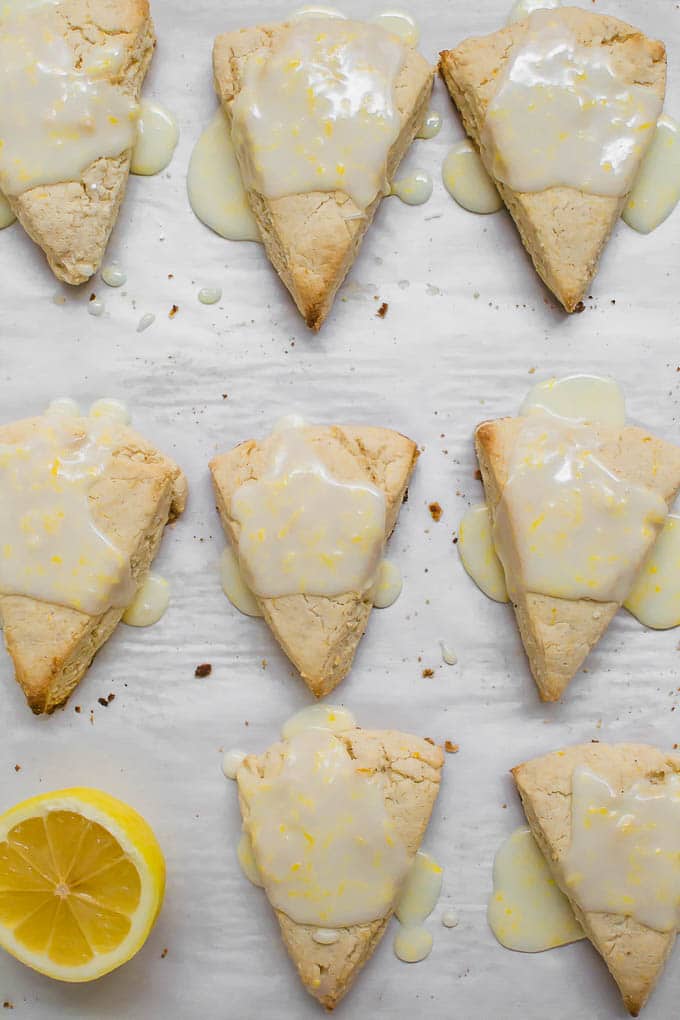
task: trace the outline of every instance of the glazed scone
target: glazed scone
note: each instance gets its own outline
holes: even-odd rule
[[[248,199],[256,219],[268,257],[290,293],[309,327],[318,331],[328,314],[337,291],[354,261],[363,238],[383,197],[379,193],[362,215],[350,196],[342,192],[317,191],[271,199],[249,189]],[[222,34],[215,41],[213,53],[214,84],[221,104],[230,123],[233,103],[242,88],[245,65],[253,53],[265,54],[275,46],[288,24],[274,24]],[[401,161],[420,128],[425,117],[433,82],[434,70],[415,49],[406,46],[407,56],[395,83],[395,101],[401,120],[401,130],[388,155],[387,178],[391,182]]]
[[[514,560],[505,571],[507,586],[530,667],[543,701],[558,700],[594,645],[599,641],[622,603],[557,598],[525,590],[516,553],[512,550]],[[630,426],[619,429],[596,426],[596,434],[604,444],[600,451],[601,462],[619,478],[645,486],[659,493],[669,506],[680,488],[680,448],[652,436],[642,429]],[[527,418],[506,418],[482,423],[476,430],[475,445],[488,506],[493,520],[506,483],[515,444]]]
[[[409,858],[414,858],[424,836],[439,789],[443,759],[442,749],[421,738],[397,732],[354,729],[336,734],[348,750],[358,773],[368,776],[378,776],[383,786],[386,809],[395,829],[395,834],[405,845]],[[317,925],[296,923],[280,910],[275,910],[285,946],[306,988],[327,1010],[332,1010],[346,993],[382,938],[391,914],[373,922],[340,928],[338,941],[330,945],[321,945],[312,938]],[[285,755],[285,744],[277,743],[261,756],[248,756],[240,768],[263,780],[270,779],[280,773]],[[250,805],[239,770],[239,800],[245,828],[249,821]]]
[[[489,36],[467,39],[454,49],[440,53],[440,71],[462,118],[465,129],[479,150],[481,156],[518,228],[523,243],[539,275],[569,313],[575,311],[587,293],[610,235],[624,207],[627,197],[590,194],[572,187],[553,187],[537,192],[516,192],[496,178],[493,172],[493,157],[483,144],[482,132],[488,108],[496,93],[503,69],[515,50],[526,38],[529,23],[526,19],[510,25]],[[585,47],[599,48],[609,57],[624,82],[649,86],[662,100],[665,94],[666,74],[665,48],[661,42],[649,39],[637,29],[615,18],[576,8],[565,7],[553,12]]]
[[[55,277],[69,284],[77,285],[89,279],[99,268],[124,196],[130,169],[131,153],[129,149],[116,156],[99,158],[87,167],[79,180],[33,187],[19,196],[8,198],[12,210],[27,233],[44,252]],[[63,30],[63,37],[73,51],[74,67],[86,66],[101,45],[120,45],[123,57],[120,67],[107,72],[106,79],[120,88],[123,93],[137,100],[154,51],[155,37],[148,0],[61,0],[55,11]]]
[[[23,690],[29,705],[36,714],[49,713],[64,703],[85,674],[97,651],[108,640],[123,616],[126,607],[112,607],[102,614],[94,616],[63,605],[52,604],[22,595],[0,595],[0,613],[6,645],[13,662],[17,681]],[[143,584],[160,543],[166,524],[182,512],[186,503],[187,484],[181,469],[128,427],[117,431],[116,444],[106,471],[93,484],[89,494],[89,502],[94,523],[130,560],[132,578],[137,589]],[[33,418],[0,427],[0,444],[24,442],[35,431],[41,419]]]
[[[572,889],[562,881],[559,864],[569,847],[571,835],[572,775],[576,767],[585,766],[607,781],[614,791],[623,792],[639,780],[650,778],[659,783],[666,776],[680,773],[680,756],[665,754],[652,746],[627,744],[586,744],[557,751],[515,767],[512,771],[530,827],[556,881],[569,900],[576,916],[587,936],[601,955],[620,990],[627,1010],[636,1017],[647,1000],[674,945],[676,933],[658,931],[638,922],[630,916],[597,912],[584,912]]]
[[[316,697],[325,697],[349,672],[357,647],[366,628],[373,605],[370,591],[331,597],[295,594],[272,598],[257,598],[261,611],[274,636]],[[399,433],[376,427],[319,427],[305,428],[305,435],[327,468],[342,481],[353,482],[369,481],[384,493],[386,503],[385,539],[393,532],[418,453],[415,443]],[[219,513],[226,533],[234,548],[238,547],[240,529],[231,512],[231,501],[236,490],[247,480],[260,478],[268,468],[271,438],[262,442],[251,440],[214,459],[210,465]]]

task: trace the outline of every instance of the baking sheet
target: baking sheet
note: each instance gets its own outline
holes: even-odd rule
[[[351,674],[335,694],[365,727],[389,726],[460,744],[460,753],[447,756],[444,782],[425,845],[446,868],[442,899],[429,923],[436,937],[431,957],[414,967],[396,961],[390,932],[338,1013],[345,1017],[406,1017],[425,1010],[429,1018],[616,1018],[625,1014],[600,958],[585,943],[534,956],[510,953],[498,946],[484,921],[494,850],[523,818],[507,772],[512,765],[572,741],[648,740],[668,749],[680,739],[679,632],[653,634],[622,611],[559,705],[540,705],[509,608],[489,602],[465,575],[451,539],[467,505],[482,498],[470,438],[478,420],[515,412],[529,385],[547,375],[583,371],[615,374],[625,388],[630,416],[677,442],[680,213],[646,239],[618,226],[583,314],[566,318],[541,288],[506,213],[480,219],[458,208],[440,185],[440,163],[461,125],[439,81],[432,105],[445,116],[440,136],[414,144],[405,166],[426,168],[435,178],[434,196],[420,209],[386,199],[321,335],[308,333],[258,245],[224,242],[193,218],[185,195],[185,172],[193,144],[215,108],[210,71],[211,40],[218,31],[285,17],[291,4],[156,0],[153,10],[160,44],[144,91],[170,106],[180,119],[181,141],[169,170],[155,179],[133,178],[108,254],[121,260],[129,280],[119,292],[93,282],[74,291],[56,284],[39,253],[16,226],[0,233],[0,385],[2,422],[39,412],[55,396],[118,397],[130,402],[136,427],[182,464],[192,489],[187,513],[166,535],[156,566],[172,583],[172,604],[160,624],[146,631],[120,626],[65,709],[48,718],[32,718],[3,651],[0,655],[0,808],[50,788],[81,784],[98,786],[134,804],[154,826],[168,859],[168,886],[164,910],[145,948],[123,969],[89,986],[60,986],[0,954],[0,1000],[14,1004],[13,1017],[46,1018],[312,1018],[321,1012],[296,979],[263,894],[242,878],[235,856],[239,822],[235,788],[220,775],[222,749],[262,750],[277,737],[281,723],[311,698],[261,622],[238,615],[221,594],[217,566],[224,543],[206,472],[210,457],[243,439],[265,434],[278,416],[295,411],[319,422],[365,422],[394,427],[415,438],[424,448],[389,552],[404,570],[404,593],[391,609],[374,613]],[[474,6],[437,0],[419,10],[424,55],[497,28],[507,15],[507,0],[483,0]],[[672,0],[598,0],[595,9],[623,17],[668,43],[670,69],[667,109],[679,116],[680,10]],[[680,962],[675,954],[644,1016],[659,1020],[675,1013]],[[220,305],[205,308],[196,301],[200,286],[222,286]],[[104,318],[91,318],[86,306],[93,291],[107,302]],[[458,666],[441,663],[440,638],[456,650]],[[439,918],[450,907],[461,917],[458,928],[445,930]],[[138,335],[137,320],[148,311],[158,316],[153,327]],[[344,0],[347,13],[366,17],[366,3]],[[194,678],[197,663],[212,663],[210,678]],[[436,524],[427,508],[436,499],[444,511]],[[117,699],[105,709],[97,701],[111,692]],[[385,320],[375,315],[382,301],[390,306]]]

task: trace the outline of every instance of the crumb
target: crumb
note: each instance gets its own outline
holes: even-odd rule
[[[222,393],[222,399],[225,400],[228,398],[228,394],[226,393]]]
[[[591,738],[591,743],[598,743],[600,742],[599,739],[597,739],[593,738],[592,740]]]
[[[268,660],[264,657],[261,661],[261,667],[263,670],[267,669],[268,664]]]
[[[175,317],[179,310],[179,306],[175,304],[173,304],[168,314],[168,318],[172,319]]]
[[[459,745],[450,741],[451,740],[446,740],[444,746],[445,752],[453,754],[458,753],[459,749]]]
[[[455,534],[454,533],[452,540],[454,545],[458,543],[458,536]]]
[[[108,707],[109,702],[107,697],[99,697],[98,699],[98,703],[103,707]]]
[[[432,738],[428,737],[425,737],[424,740],[433,746],[437,746],[435,744],[435,742]]]
[[[443,512],[442,508],[438,502],[433,502],[429,504],[429,510],[432,518],[436,523],[441,519]]]
[[[528,374],[533,374],[536,372],[536,368],[535,367],[531,367],[528,371]]]
[[[89,302],[92,302],[96,300],[96,295],[93,291],[90,295],[89,300]]]
[[[507,809],[507,803],[504,803],[501,805],[502,809]]]
[[[210,676],[212,669],[212,665],[209,663],[204,663],[197,666],[194,674],[196,678],[204,678]]]
[[[574,313],[578,313],[579,314],[585,311],[585,306],[583,302],[584,301],[579,301],[579,303],[575,306],[574,311]]]
[[[17,773],[21,771],[22,766],[19,764],[15,764],[14,769]]]
[[[109,693],[107,700],[108,704],[110,704],[114,701],[116,696],[115,693]]]
[[[94,710],[90,710],[90,724],[93,725],[94,725],[95,718],[94,714]]]
[[[80,705],[76,705],[74,709],[75,713],[80,714],[82,710],[81,706]]]
[[[14,1009],[14,1004],[9,1000],[5,1000],[3,1003],[3,1008],[8,1009]]]
[[[168,273],[167,276],[168,279],[174,279],[174,274],[172,273]]]
[[[479,481],[483,480],[482,479],[482,475],[480,469],[476,469],[474,474],[474,478]]]
[[[163,959],[167,957],[168,953],[168,947],[164,948],[161,954],[161,959]]]
[[[377,316],[384,319],[387,313],[389,306],[387,302],[383,302],[378,309],[376,313]]]
[[[433,676],[434,676],[434,670],[430,668],[427,668],[422,671],[422,677],[425,678],[429,678]]]

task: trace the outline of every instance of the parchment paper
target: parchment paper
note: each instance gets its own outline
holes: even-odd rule
[[[96,280],[74,291],[58,285],[18,225],[0,233],[0,421],[40,412],[52,397],[70,394],[84,403],[110,395],[129,401],[137,428],[182,464],[192,489],[187,513],[166,535],[155,568],[172,581],[172,604],[160,624],[146,631],[120,626],[67,706],[48,719],[31,716],[4,652],[0,655],[0,809],[41,791],[79,784],[98,786],[134,804],[153,824],[167,856],[168,884],[164,910],[146,946],[129,965],[92,985],[60,986],[0,953],[0,1000],[14,1004],[12,1017],[147,1020],[311,1018],[321,1015],[290,966],[264,895],[244,880],[234,855],[240,823],[234,786],[221,777],[221,749],[262,750],[276,739],[284,719],[312,700],[262,623],[233,611],[220,590],[217,565],[224,541],[213,503],[206,464],[215,453],[266,431],[280,415],[297,411],[318,422],[367,422],[393,427],[413,436],[424,448],[389,552],[404,570],[404,593],[391,609],[374,613],[350,676],[335,693],[365,727],[398,727],[461,745],[458,755],[447,755],[444,781],[425,844],[446,868],[442,899],[429,923],[436,937],[432,955],[420,965],[406,966],[392,955],[392,928],[339,1011],[340,1017],[534,1020],[625,1016],[615,987],[598,955],[585,943],[534,956],[511,953],[498,945],[484,920],[494,852],[522,816],[507,770],[515,764],[569,742],[636,740],[669,748],[680,739],[679,631],[653,634],[622,611],[559,705],[540,705],[510,609],[487,600],[465,575],[452,540],[465,507],[482,497],[470,437],[479,420],[516,412],[528,387],[543,376],[580,371],[613,374],[625,387],[630,417],[677,442],[680,213],[647,238],[618,225],[583,314],[566,318],[540,284],[505,213],[482,219],[457,208],[440,183],[441,160],[462,128],[440,81],[432,104],[445,118],[437,139],[416,142],[404,167],[429,169],[436,181],[430,203],[411,209],[392,197],[384,202],[322,334],[309,334],[258,245],[225,242],[192,217],[184,180],[192,146],[215,108],[209,59],[217,32],[286,17],[291,3],[154,0],[159,47],[144,91],[174,109],[181,125],[181,141],[169,170],[153,179],[133,178],[108,252],[125,266],[129,282],[117,292]],[[418,6],[423,52],[430,60],[468,35],[494,31],[507,15],[507,0],[459,3],[436,0]],[[667,111],[680,116],[680,10],[674,0],[598,0],[595,8],[630,20],[668,45],[670,70]],[[676,951],[644,1016],[660,1020],[676,1015],[680,962]],[[222,286],[220,305],[204,308],[196,299],[200,286]],[[382,6],[343,0],[346,12],[364,18]],[[86,314],[92,292],[107,302],[103,319]],[[441,663],[440,638],[456,650],[458,666]],[[440,924],[444,909],[456,909],[461,924],[449,931]],[[139,335],[135,327],[142,313],[155,312],[156,324]],[[210,677],[195,679],[195,666],[211,662]],[[427,507],[439,501],[444,516],[435,524]],[[97,701],[111,692],[117,698],[105,709]],[[382,301],[390,306],[384,320],[375,315]]]

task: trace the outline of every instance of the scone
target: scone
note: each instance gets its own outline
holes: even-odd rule
[[[348,673],[373,607],[373,597],[370,585],[331,596],[299,593],[273,597],[255,594],[263,616],[280,645],[316,697],[325,697]],[[384,530],[379,539],[383,544],[393,531],[418,454],[415,443],[398,433],[377,427],[308,426],[301,429],[305,441],[327,471],[342,484],[370,485],[384,496]],[[238,551],[242,528],[233,511],[233,498],[244,483],[265,478],[271,470],[277,439],[275,435],[263,441],[250,440],[214,459],[210,465],[219,513],[226,533],[234,549]]]
[[[440,748],[418,737],[392,731],[351,730],[332,734],[315,728],[274,746],[260,756],[248,755],[236,774],[245,837],[250,839],[261,881],[276,913],[284,943],[305,987],[327,1009],[331,1011],[345,994],[381,940],[409,868],[423,839],[439,789],[443,755]],[[306,893],[305,924],[294,919],[279,906],[289,890],[272,876],[279,872],[278,847],[269,840],[270,827],[287,826],[294,846],[301,823],[305,828],[304,841],[310,852],[302,860]],[[310,755],[323,758],[334,775],[333,794],[327,803],[318,802],[296,822],[286,812],[288,794],[305,798],[317,792],[314,778],[290,769],[290,787],[279,788],[268,803],[264,801],[286,768],[292,745],[301,770]],[[335,933],[334,941],[323,945],[318,937],[319,928]],[[324,920],[330,898],[335,915],[341,922]],[[300,908],[292,887],[289,911],[294,914]],[[349,865],[342,851],[346,852],[360,874],[346,874]],[[364,881],[365,887],[343,892],[343,887]],[[315,841],[324,842],[324,849],[314,856]],[[365,919],[351,924],[354,910]],[[333,819],[343,817],[343,825],[338,828]],[[356,828],[356,842],[348,840]],[[375,901],[368,905],[365,896]]]
[[[639,782],[650,783],[657,792],[680,775],[680,756],[665,754],[652,746],[627,744],[588,744],[566,748],[517,766],[512,771],[530,827],[556,882],[568,898],[578,921],[595,948],[601,955],[619,988],[628,1011],[635,1017],[645,1004],[675,943],[675,930],[657,930],[627,914],[588,909],[571,872],[568,855],[573,838],[573,778],[575,769],[585,769],[607,783],[615,795],[622,794]]]
[[[569,313],[575,311],[587,294],[604,248],[625,204],[628,192],[617,195],[593,193],[571,186],[548,187],[544,190],[515,191],[497,176],[495,159],[484,133],[488,110],[502,84],[504,72],[514,56],[525,43],[536,17],[548,18],[573,34],[578,44],[600,53],[614,66],[618,78],[626,84],[646,86],[662,102],[665,93],[666,59],[663,43],[648,38],[637,29],[615,18],[576,8],[565,7],[551,12],[538,12],[530,18],[512,24],[489,36],[467,39],[454,49],[440,53],[440,70],[448,89],[460,112],[465,129],[478,148],[486,169],[493,178],[539,275]],[[638,168],[645,150],[641,145],[634,157]]]
[[[558,700],[592,648],[603,635],[626,596],[614,601],[597,601],[586,598],[574,599],[534,593],[526,587],[513,534],[510,532],[504,566],[506,583],[528,660],[542,700],[549,701]],[[627,426],[620,429],[593,425],[599,460],[618,479],[642,486],[657,494],[669,507],[680,488],[680,448],[656,438],[643,429]],[[498,509],[506,485],[518,438],[529,419],[520,417],[484,422],[476,430],[475,445],[492,522],[496,520]],[[647,551],[651,546],[657,533],[649,535]]]
[[[129,602],[147,577],[151,563],[159,547],[165,525],[183,511],[187,494],[186,480],[177,466],[129,428],[114,426],[106,439],[108,454],[99,464],[86,499],[93,528],[107,539],[129,569],[128,588]],[[126,605],[114,604],[100,612],[74,609],[72,596],[81,594],[76,583],[64,604],[29,595],[37,580],[26,571],[27,582],[20,595],[3,586],[3,571],[0,567],[0,613],[6,645],[15,667],[16,678],[35,714],[50,712],[64,703],[85,674],[98,649],[106,642],[122,618]],[[3,457],[15,450],[28,447],[45,426],[45,417],[23,420],[0,427],[0,447]],[[57,504],[36,504],[35,512],[25,507],[25,515],[36,536],[52,534],[50,517],[60,513]],[[88,419],[72,418],[64,426],[69,436],[80,442],[87,435]],[[0,486],[8,485],[7,476],[0,470]],[[72,541],[78,544],[79,534],[72,534]],[[4,491],[3,500],[9,499],[9,488]],[[0,457],[0,469],[8,463]]]
[[[98,270],[124,196],[130,168],[131,148],[126,148],[118,154],[97,158],[75,179],[33,186],[19,194],[7,196],[12,210],[28,234],[44,251],[50,266],[57,278],[74,286],[87,280]],[[148,0],[60,0],[49,16],[56,19],[57,30],[73,53],[73,67],[79,71],[93,67],[94,80],[108,82],[133,101],[138,100],[144,78],[153,54],[155,38]]]
[[[345,191],[332,187],[268,197],[251,184],[246,165],[257,161],[258,155],[253,144],[247,152],[236,149],[250,204],[260,231],[267,255],[290,293],[309,327],[318,331],[328,314],[336,293],[356,256],[363,237],[399,164],[422,125],[431,91],[434,71],[416,50],[404,44],[402,61],[393,86],[393,102],[399,118],[398,133],[386,155],[383,186],[363,209]],[[212,50],[215,88],[228,120],[232,126],[235,105],[254,62],[269,62],[294,25],[285,23],[251,28],[219,35]],[[377,27],[315,18],[298,24],[317,24],[320,32],[329,31],[328,26],[353,24],[359,32],[387,34]],[[327,130],[332,135],[333,124],[329,122]],[[393,46],[401,45],[393,36]],[[286,169],[282,158],[281,174]]]

